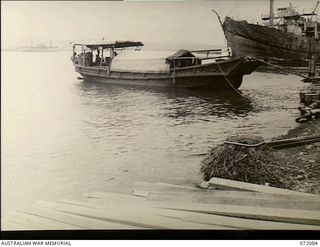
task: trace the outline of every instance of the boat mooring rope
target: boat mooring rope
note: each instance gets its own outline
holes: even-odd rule
[[[267,62],[261,59],[260,59],[253,57],[249,57],[249,58],[260,62],[273,67],[277,68],[286,72],[292,74],[299,76],[305,79],[307,79],[313,81],[312,78],[310,78],[302,74],[287,68],[282,66],[277,65],[270,63]]]
[[[249,98],[245,96],[240,92],[240,91],[233,86],[231,82],[224,73],[219,64],[218,62],[217,65],[221,73],[227,82],[234,91],[241,96],[247,99]]]
[[[239,146],[252,147],[257,147],[262,145],[266,143],[265,141],[255,144],[248,144],[236,142],[226,141],[223,142],[226,144],[230,144]]]

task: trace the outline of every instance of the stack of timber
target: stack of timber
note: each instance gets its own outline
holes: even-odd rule
[[[320,196],[299,192],[217,178],[213,178],[208,182],[208,189],[200,189],[193,186],[188,186],[172,184],[143,182],[137,181],[134,186],[132,195],[96,191],[85,193],[81,200],[74,200],[66,199],[55,201],[39,201],[31,206],[25,205],[5,216],[2,230],[37,230],[66,229],[196,229],[233,230],[258,229],[271,230],[320,230]]]
[[[315,135],[311,136],[303,136],[294,138],[275,140],[267,142],[268,143],[266,144],[275,149],[281,149],[285,148],[294,147],[301,145],[309,144],[317,142],[320,142],[320,135]]]

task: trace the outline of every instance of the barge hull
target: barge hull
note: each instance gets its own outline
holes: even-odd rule
[[[201,87],[220,89],[225,89],[240,88],[244,75],[249,74],[259,65],[258,61],[241,58],[239,59],[234,59],[226,61],[221,61],[217,63],[207,64],[199,66],[191,66],[165,72],[150,72],[114,71],[108,67],[95,67],[75,66],[75,69],[85,80],[90,81],[117,84],[134,85],[158,87],[168,87],[173,88],[177,87],[186,88],[203,88]]]
[[[85,80],[88,81],[106,83],[116,84],[123,85],[148,86],[157,87],[163,87],[176,88],[174,87],[183,88],[204,88],[226,89],[230,89],[231,87],[229,83],[232,83],[232,87],[238,88],[239,88],[242,82],[242,76],[238,76],[228,77],[229,82],[225,78],[221,76],[217,77],[206,76],[196,77],[191,77],[167,78],[147,79],[149,78],[143,79],[137,79],[133,80],[128,78],[123,78],[105,77],[101,76],[84,74],[80,73]]]

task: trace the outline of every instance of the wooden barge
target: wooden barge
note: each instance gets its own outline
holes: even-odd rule
[[[194,51],[180,50],[165,57],[153,59],[142,59],[144,52],[139,48],[144,45],[140,42],[124,41],[125,42],[117,41],[117,42],[98,44],[74,44],[72,60],[75,67],[75,71],[81,74],[84,79],[90,81],[119,84],[149,86],[164,87],[168,87],[172,88],[179,87],[185,88],[206,87],[220,89],[236,89],[240,87],[244,75],[250,74],[260,63],[249,58],[230,58],[229,55],[223,55],[221,49]],[[77,48],[81,50],[80,54],[75,53]],[[135,56],[140,57],[139,61],[134,59]],[[95,62],[93,62],[93,53],[95,53]],[[134,57],[128,59],[128,54]],[[217,52],[221,54],[217,56]],[[124,65],[125,61],[128,64]]]

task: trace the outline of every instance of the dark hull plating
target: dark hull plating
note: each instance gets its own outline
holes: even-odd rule
[[[265,26],[250,24],[245,21],[236,21],[228,17],[227,16],[223,24],[223,28],[227,39],[228,45],[232,50],[233,56],[237,57],[246,56],[261,58],[265,60],[273,60],[283,64],[284,63],[298,65],[306,65],[306,61],[310,56],[311,53],[315,53],[319,62],[320,60],[320,44],[319,40],[312,41],[311,39],[306,37],[289,33]]]

